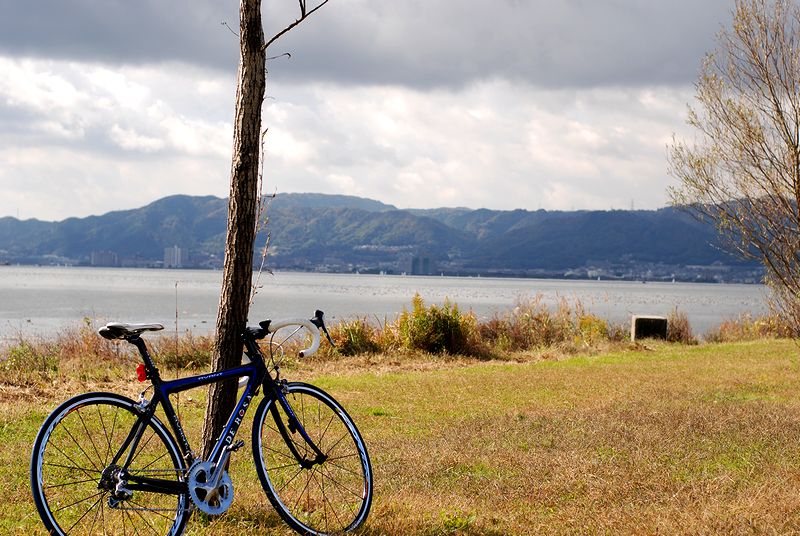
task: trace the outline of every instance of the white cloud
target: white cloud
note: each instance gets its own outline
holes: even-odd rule
[[[114,123],[109,133],[111,139],[120,147],[126,150],[148,152],[155,152],[164,148],[165,144],[163,140],[158,138],[145,136],[137,133],[132,130],[125,129]]]
[[[317,191],[368,196],[403,207],[463,206],[496,208],[599,209],[628,207],[655,208],[664,205],[666,184],[665,146],[673,131],[681,130],[690,90],[663,87],[547,90],[496,80],[453,91],[427,91],[391,86],[350,87],[273,85],[265,111],[265,127],[269,127],[265,173],[268,191]],[[53,219],[130,207],[173,193],[227,195],[231,142],[231,124],[221,119],[232,104],[231,82],[197,69],[185,69],[172,79],[158,69],[109,69],[71,63],[23,61],[4,58],[1,64],[19,75],[16,82],[0,84],[0,100],[29,119],[23,136],[0,133],[4,145],[2,183],[7,196],[0,204],[1,213],[13,214],[23,200],[62,194],[42,181],[68,185],[74,201],[45,203],[36,215]],[[132,196],[99,195],[105,184],[147,184]],[[191,115],[186,99],[198,106]],[[33,176],[38,180],[17,180]]]
[[[100,66],[47,60],[21,60],[0,57],[0,68],[11,75],[0,79],[0,183],[4,193],[0,201],[0,214],[55,219],[93,214],[142,205],[165,195],[178,193],[227,195],[232,132],[231,124],[220,119],[224,105],[218,102],[227,83],[213,74],[191,68],[174,68],[170,76],[156,68],[125,68],[115,71]],[[203,84],[203,94],[193,94],[197,84]],[[205,106],[187,105],[187,101],[204,102]],[[232,103],[233,95],[224,95]]]
[[[363,195],[402,207],[468,206],[501,209],[596,209],[663,206],[667,184],[665,148],[673,132],[684,130],[685,105],[693,93],[686,82],[709,41],[724,6],[717,0],[703,5],[693,19],[686,10],[689,0],[655,6],[636,0],[613,4],[572,3],[466,0],[456,9],[447,3],[346,0],[327,7],[280,45],[294,55],[271,63],[264,124],[267,128],[266,191],[314,191]],[[155,43],[137,58],[136,46],[150,45],[127,30],[106,56],[92,47],[102,36],[69,36],[70,54],[60,54],[54,42],[27,44],[45,59],[15,58],[14,45],[29,39],[24,33],[0,35],[0,50],[14,50],[0,56],[0,143],[0,216],[20,212],[51,220],[134,207],[172,193],[227,196],[236,73],[218,67],[228,51],[212,58],[207,47],[189,45],[213,35],[216,49],[230,48],[231,33],[219,27],[218,5],[200,2],[188,25],[164,40],[178,52],[159,57]],[[108,15],[88,2],[81,9]],[[157,9],[157,2],[145,2],[140,9]],[[691,37],[676,40],[677,28]]]
[[[672,132],[682,129],[685,102],[691,95],[689,88],[593,89],[556,92],[496,81],[453,92],[426,92],[396,87],[343,88],[330,85],[313,89],[286,87],[279,94],[277,103],[267,107],[266,122],[270,126],[268,176],[278,191],[325,191],[331,193],[359,193],[404,207],[430,207],[454,204],[494,208],[603,209],[628,207],[632,200],[639,208],[657,208],[665,204],[666,173],[665,148]],[[357,191],[335,190],[331,182],[322,180],[318,170],[354,179]],[[312,149],[301,153],[287,151],[285,143],[274,143],[289,131]]]
[[[358,195],[362,193],[362,189],[355,179],[352,176],[340,174],[328,174],[326,177],[327,182],[331,184],[337,191],[348,192],[352,195]]]
[[[53,63],[29,60],[18,60],[0,57],[0,71],[3,75],[0,79],[0,92],[7,106],[29,108],[44,112],[52,108],[63,109],[73,109],[83,103],[83,96],[80,90],[69,80],[61,74],[54,72]]]
[[[141,109],[152,97],[150,88],[132,79],[122,71],[113,71],[107,68],[99,67],[93,67],[85,71],[85,77],[90,93],[96,95],[101,95],[111,98],[114,106],[137,111]]]

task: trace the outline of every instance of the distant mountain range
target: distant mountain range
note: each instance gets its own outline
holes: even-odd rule
[[[649,211],[503,211],[483,209],[450,208],[401,210],[378,201],[350,196],[314,194],[282,194],[269,201],[267,231],[270,235],[268,266],[275,269],[401,273],[635,279],[759,281],[760,266],[738,260],[722,249],[714,226],[697,221],[685,212],[671,208]],[[141,208],[55,222],[0,218],[0,262],[27,264],[71,264],[111,266],[149,266],[220,267],[225,236],[227,200],[209,196],[195,197],[178,195],[161,199]],[[255,247],[260,250],[267,239],[262,230]]]

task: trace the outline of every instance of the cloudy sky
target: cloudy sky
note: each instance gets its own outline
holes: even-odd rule
[[[266,191],[339,193],[369,197],[404,208],[451,206],[500,209],[579,209],[660,208],[667,203],[666,147],[673,135],[689,136],[685,121],[701,59],[714,45],[714,36],[729,19],[733,0],[457,0],[333,0],[271,48],[269,54],[292,53],[269,62],[264,124],[268,128],[265,171]],[[238,0],[0,0],[0,216],[57,220],[137,207],[170,194],[227,196],[238,47]],[[296,17],[296,0],[264,0],[265,33],[272,35]]]

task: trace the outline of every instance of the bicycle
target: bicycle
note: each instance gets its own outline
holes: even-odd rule
[[[233,502],[233,484],[227,470],[231,454],[245,445],[235,437],[253,398],[261,388],[264,395],[254,414],[252,438],[253,458],[260,482],[275,510],[290,527],[301,534],[321,535],[346,533],[362,526],[369,512],[372,498],[372,470],[366,446],[352,419],[335,399],[314,385],[281,379],[279,366],[287,343],[303,328],[312,334],[311,347],[299,352],[300,357],[312,355],[319,347],[321,330],[330,341],[321,310],[311,319],[266,320],[244,330],[242,340],[249,362],[224,371],[171,380],[162,379],[141,334],[164,329],[160,324],[109,323],[98,332],[109,340],[124,340],[136,346],[143,361],[137,367],[138,380],[151,382],[136,401],[114,393],[95,392],[78,395],[62,403],[45,420],[36,437],[31,458],[31,484],[37,511],[50,534],[182,534],[194,508],[211,515],[223,514]],[[239,377],[244,389],[208,459],[202,460],[193,453],[169,396],[193,388]],[[258,343],[269,335],[269,366]],[[294,328],[285,340],[275,340],[281,328]],[[160,406],[169,428],[154,414]],[[151,401],[144,396],[152,388]]]

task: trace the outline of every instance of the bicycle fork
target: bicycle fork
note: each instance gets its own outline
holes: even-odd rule
[[[309,436],[304,428],[297,418],[294,412],[284,394],[282,389],[279,387],[275,389],[276,395],[276,402],[280,404],[287,416],[287,424],[285,424],[275,403],[271,405],[270,410],[279,432],[283,438],[290,451],[301,466],[305,469],[309,469],[316,465],[322,465],[328,458],[319,448]],[[309,459],[298,451],[295,441],[292,436],[299,433],[303,440],[308,446],[315,456],[314,459]]]

